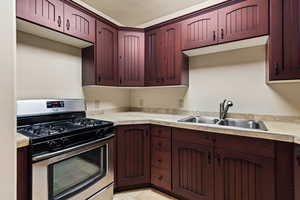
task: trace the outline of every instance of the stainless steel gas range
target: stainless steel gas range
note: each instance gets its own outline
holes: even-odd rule
[[[67,199],[76,200],[111,200],[113,195],[113,182],[114,178],[113,171],[113,123],[105,121],[90,119],[86,118],[84,102],[82,99],[64,100],[27,100],[17,101],[17,114],[18,132],[30,138],[30,149],[32,168],[32,177],[31,181],[32,189],[32,200],[63,200]]]

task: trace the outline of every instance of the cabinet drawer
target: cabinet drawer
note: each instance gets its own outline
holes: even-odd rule
[[[159,152],[171,152],[171,141],[169,139],[156,137],[152,137],[151,140],[151,145],[152,151]]]
[[[152,136],[154,136],[162,138],[169,138],[170,140],[171,136],[171,129],[170,127],[158,126],[152,126],[151,128],[151,132]]]
[[[275,156],[275,146],[274,142],[266,140],[245,137],[235,136],[224,135],[218,134],[216,137],[216,142],[215,144],[217,148],[221,148],[237,152],[261,156],[274,158]]]
[[[151,160],[152,166],[154,166],[158,168],[170,170],[171,166],[171,153],[163,152],[158,152],[152,151],[152,156]]]
[[[158,187],[171,191],[171,170],[164,170],[153,167],[151,169],[151,184],[152,184]]]

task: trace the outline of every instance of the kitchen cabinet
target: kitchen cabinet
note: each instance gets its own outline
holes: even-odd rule
[[[182,22],[182,33],[183,49],[188,50],[186,49],[190,49],[202,47],[210,45],[217,44],[218,42],[218,11],[213,11],[191,18],[187,19]]]
[[[145,60],[144,61],[145,53],[145,37],[144,32],[130,31],[119,31],[119,46],[118,44],[119,52],[119,62],[118,60],[119,66],[119,86],[144,86],[144,82]]]
[[[151,126],[151,184],[162,189],[166,190],[171,191],[172,180],[171,173],[171,129],[170,127],[156,126]]]
[[[268,0],[245,0],[247,1],[242,1],[229,6],[224,7],[218,10],[219,14],[219,41],[222,42],[234,41],[268,34],[269,32],[269,14],[268,16],[269,11]]]
[[[188,59],[181,51],[181,23],[176,23],[146,32],[146,82],[150,86],[182,85],[188,85]]]
[[[149,125],[133,125],[131,126],[121,126],[117,128],[117,186],[121,188],[124,187],[147,184],[150,182],[150,142]]]
[[[64,5],[62,1],[60,0],[17,0],[16,3],[17,8],[16,13],[17,16],[40,25],[51,28],[52,29],[63,32],[64,22],[63,20],[64,16]]]
[[[30,185],[29,176],[29,163],[28,148],[26,147],[22,147],[24,148],[18,148],[17,151],[17,200],[29,200],[29,183]]]
[[[281,0],[271,0],[270,3],[270,36],[268,50],[268,54],[269,60],[268,64],[269,69],[268,74],[270,81],[287,80],[295,80],[300,79],[300,56],[298,52],[300,51],[300,40],[299,36],[300,32],[300,0],[291,0],[287,1]]]
[[[198,134],[197,132],[180,129],[173,129],[172,152],[172,169],[173,191],[176,194],[190,200],[214,200],[214,177],[213,154],[213,147],[212,142],[207,134],[203,133]]]
[[[161,29],[155,29],[145,33],[145,56],[146,54],[145,61],[145,84],[151,86],[157,86],[163,84],[161,83],[163,76],[162,61],[161,57],[162,49],[162,39],[161,41],[162,34]]]
[[[26,20],[43,26],[57,31],[62,32],[81,39],[94,43],[95,39],[95,18],[92,17],[86,14],[78,8],[70,5],[60,0],[16,0],[16,11],[17,17],[21,18]]]
[[[96,69],[97,77],[96,76],[97,81],[97,85],[99,85],[112,86],[116,84],[118,79],[118,64],[117,59],[118,49],[117,44],[118,46],[118,31],[114,28],[102,22],[98,21],[97,22],[97,26],[96,35],[97,33],[96,42],[96,61],[97,65]]]
[[[271,199],[275,199],[275,192],[274,159],[251,155],[228,150],[226,149],[218,149],[218,148],[214,151],[216,152],[215,161],[215,199],[217,200],[246,199],[244,198],[253,199],[266,200]]]
[[[92,17],[86,14],[80,10],[67,4],[64,4],[64,32],[75,37],[89,41],[93,43],[95,42],[95,18]]]

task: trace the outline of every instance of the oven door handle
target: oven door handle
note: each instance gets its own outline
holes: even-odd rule
[[[113,134],[106,137],[93,141],[79,145],[65,149],[58,151],[42,155],[33,157],[32,160],[32,161],[37,162],[39,161],[48,159],[59,155],[67,153],[71,151],[77,150],[85,147],[94,145],[95,144],[109,139],[115,136],[115,134]]]

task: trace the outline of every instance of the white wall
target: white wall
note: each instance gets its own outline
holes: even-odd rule
[[[82,98],[83,94],[81,80],[82,67],[81,58],[81,49],[35,36],[21,32],[17,32],[17,99],[40,98]]]
[[[227,97],[231,97],[235,104],[231,111],[235,113],[280,115],[295,116],[300,116],[300,84],[289,84],[268,86],[265,82],[266,56],[266,48],[262,46],[214,54],[199,56],[190,58],[190,85],[188,89],[181,88],[155,89],[133,90],[131,94],[131,106],[135,107],[154,108],[166,108],[181,109],[191,111],[214,112],[218,112],[218,103]]]
[[[1,93],[0,100],[0,125],[1,129],[0,138],[0,156],[1,160],[0,171],[0,192],[1,196],[0,199],[7,200],[12,200],[16,199],[16,150],[15,135],[16,131],[15,108],[15,56],[16,52],[15,9],[15,0],[9,0],[7,1],[2,1],[0,9],[0,28],[1,26],[0,35],[0,42],[1,46],[0,51],[0,74],[2,75],[0,79],[0,89]]]

